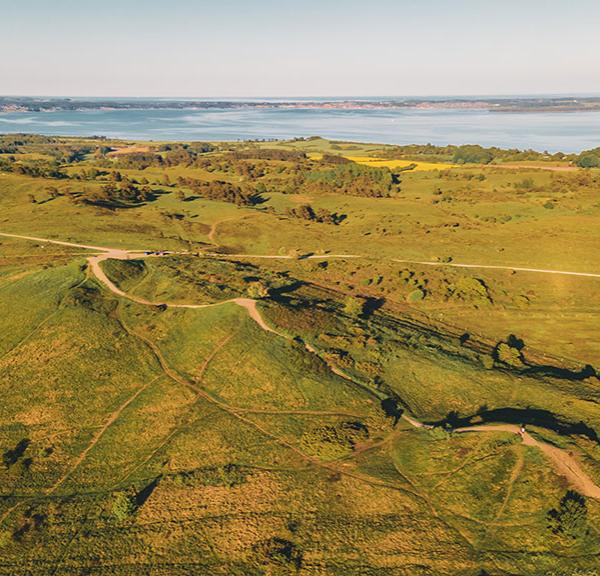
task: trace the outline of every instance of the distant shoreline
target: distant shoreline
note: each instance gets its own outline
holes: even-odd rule
[[[27,113],[73,111],[168,110],[268,109],[349,110],[389,110],[405,109],[428,110],[486,110],[491,112],[516,113],[561,112],[579,112],[600,111],[600,97],[488,98],[475,99],[463,98],[433,99],[420,98],[400,99],[295,99],[273,101],[261,99],[236,100],[132,99],[92,99],[13,97],[0,97],[0,112],[7,113],[23,112]]]

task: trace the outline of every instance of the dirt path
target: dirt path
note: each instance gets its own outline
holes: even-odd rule
[[[112,413],[99,431],[97,432],[88,445],[66,471],[46,492],[48,496],[57,490],[73,473],[83,462],[89,453],[96,445],[109,428],[114,424],[121,414],[135,399],[153,383],[158,379],[158,377],[140,388]]]
[[[554,469],[568,480],[570,484],[584,495],[600,500],[600,489],[583,470],[575,458],[566,451],[534,438],[526,432],[522,434],[518,425],[506,424],[480,425],[456,429],[457,433],[494,432],[505,432],[522,435],[523,444],[539,449],[553,465]],[[91,270],[98,280],[112,292],[117,295],[143,305],[156,306],[164,303],[152,302],[129,294],[120,289],[110,280],[101,267],[101,262],[108,259],[128,260],[137,258],[152,257],[142,252],[98,247],[20,235],[0,233],[0,236],[17,238],[95,250],[103,253],[88,258]],[[165,373],[172,379],[192,389],[197,393],[226,411],[239,420],[257,429],[278,443],[287,447],[304,458],[308,457],[294,446],[278,438],[256,423],[242,416],[244,409],[238,410],[214,398],[201,388],[191,383],[169,368],[155,344],[139,334],[138,335],[151,347]],[[164,304],[172,308],[200,309],[218,306],[229,303],[234,303],[246,309],[250,317],[265,331],[289,339],[289,337],[276,331],[265,322],[257,308],[255,300],[248,298],[236,298],[211,304]],[[594,277],[600,278],[600,274],[580,273],[540,269],[430,262],[420,262],[401,260],[393,261],[428,265],[473,268],[489,268]],[[402,418],[416,428],[423,428],[428,426],[404,413]],[[75,465],[49,491],[54,491],[74,470],[81,463],[76,461]],[[328,364],[331,370],[340,377],[355,382],[339,368]],[[328,258],[355,257],[348,255],[323,255],[316,258]],[[291,258],[291,256],[261,256],[265,258]],[[317,353],[308,343],[305,348],[312,353]],[[89,446],[83,454],[84,458],[93,446]],[[95,437],[101,436],[112,421]]]
[[[0,236],[10,238],[14,238],[28,240],[43,243],[49,243],[63,246],[87,249],[100,252],[127,252],[123,250],[80,244],[62,241],[49,239],[15,234],[3,233],[0,232]]]
[[[490,269],[514,271],[519,271],[536,273],[551,274],[566,275],[582,277],[600,278],[600,273],[590,273],[567,271],[547,269],[543,269],[494,265],[471,264],[451,263],[447,263],[427,261],[417,261],[411,260],[393,259],[394,262],[420,265],[444,267],[470,268],[483,269]]]
[[[496,522],[500,519],[504,512],[506,508],[511,497],[514,485],[520,474],[523,469],[525,460],[522,452],[519,448],[516,452],[517,459],[508,482],[505,496],[501,505],[495,517],[494,521]]]
[[[548,443],[538,440],[526,432],[521,433],[519,426],[510,424],[503,424],[493,425],[476,425],[464,428],[459,428],[454,431],[460,433],[491,432],[505,432],[515,434],[521,436],[523,445],[533,447],[539,449],[553,465],[556,472],[566,478],[572,486],[585,496],[600,500],[600,489],[585,472],[577,460],[566,450],[554,446]]]
[[[502,168],[517,169],[542,170],[556,172],[576,172],[581,169],[576,166],[563,165],[561,166],[553,165],[545,166],[538,164],[531,164],[523,163],[525,164],[513,163],[503,163],[501,164],[489,164],[484,166],[489,168],[504,169]]]
[[[142,305],[151,306],[156,306],[165,305],[170,308],[179,309],[202,309],[224,305],[233,303],[245,309],[248,313],[249,317],[257,323],[262,330],[282,336],[266,323],[257,308],[257,302],[253,299],[241,297],[208,304],[194,304],[153,302],[133,295],[125,292],[115,285],[108,277],[102,268],[101,263],[108,259],[127,260],[153,256],[147,256],[143,253],[139,253],[119,252],[112,251],[88,258],[90,268],[95,277],[107,288],[113,293],[119,296]]]
[[[210,230],[207,236],[209,240],[212,244],[218,245],[215,239],[218,228],[223,223],[240,219],[240,220],[244,218],[244,216],[239,217],[230,217],[215,221],[211,226]]]

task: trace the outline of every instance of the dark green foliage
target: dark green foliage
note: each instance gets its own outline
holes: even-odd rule
[[[511,334],[507,339],[506,342],[499,342],[496,346],[492,354],[493,359],[514,368],[520,368],[524,367],[524,359],[522,351],[525,345],[522,340]]]
[[[353,162],[347,158],[343,156],[331,154],[324,153],[321,159],[321,162],[327,164],[348,164]]]
[[[252,159],[282,161],[292,161],[296,162],[308,159],[306,155],[303,151],[296,151],[275,149],[255,148],[257,149],[245,150],[241,150],[232,152],[228,155],[232,160]]]
[[[301,177],[301,185],[309,192],[325,193],[329,192],[355,196],[378,197],[388,197],[398,190],[398,183],[397,179],[388,168],[375,168],[352,163],[347,164],[341,164],[332,169],[304,172]]]
[[[340,224],[346,217],[346,215],[330,212],[324,209],[314,209],[309,205],[299,205],[301,206],[290,208],[288,211],[288,215],[293,217],[320,223],[324,223],[336,225]]]
[[[487,285],[482,279],[473,277],[461,277],[453,284],[448,287],[449,297],[478,307],[491,304],[492,300]]]
[[[87,193],[82,197],[83,203],[102,206],[112,208],[126,207],[132,205],[138,205],[148,201],[154,200],[156,196],[152,189],[147,186],[138,186],[126,180],[117,180],[117,182],[112,182],[105,185],[99,190],[95,190]]]
[[[146,265],[144,260],[122,260],[110,259],[103,263],[103,266],[109,275],[111,279],[119,285],[128,281],[137,279],[144,275],[146,271]]]
[[[70,290],[63,299],[63,305],[70,306],[82,307],[90,311],[96,312],[104,314],[109,314],[116,306],[116,301],[105,296],[96,285],[88,282],[72,288]]]
[[[359,297],[347,296],[345,300],[344,307],[345,313],[352,317],[358,317],[362,315],[364,311],[365,301],[364,299]]]
[[[588,530],[587,525],[587,520],[588,512],[585,497],[570,489],[561,500],[558,507],[551,510],[547,513],[548,527],[552,533],[559,537],[568,544],[571,544],[585,536]]]
[[[307,430],[302,436],[302,443],[306,450],[323,458],[327,459],[341,455],[354,449],[355,445],[360,442],[368,439],[369,435],[368,429],[362,422],[356,421],[345,421],[332,425],[326,425],[320,426]]]
[[[238,186],[229,182],[223,181],[206,181],[190,178],[181,178],[180,183],[192,189],[193,193],[203,198],[233,203],[242,206],[253,206],[264,201],[263,198],[252,190],[245,190]]]
[[[131,491],[118,491],[113,494],[109,503],[109,511],[114,518],[120,522],[125,520],[134,515],[138,508],[136,501],[136,494]]]
[[[600,155],[592,153],[586,153],[581,155],[577,162],[577,166],[584,168],[596,168],[600,167]]]
[[[493,152],[478,145],[465,145],[457,148],[453,155],[452,162],[459,164],[471,163],[484,164],[489,164],[494,158]]]

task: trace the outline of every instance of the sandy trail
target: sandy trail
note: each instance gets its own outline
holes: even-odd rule
[[[583,495],[600,500],[600,489],[585,472],[577,460],[567,451],[542,441],[538,440],[526,432],[521,433],[519,426],[511,424],[490,425],[485,424],[456,429],[455,432],[460,433],[487,432],[505,432],[515,434],[521,436],[523,445],[537,448],[550,460],[557,472],[568,480],[572,486],[578,490]]]
[[[548,269],[542,269],[522,267],[518,267],[494,265],[471,264],[453,263],[447,263],[428,261],[419,261],[411,260],[393,259],[394,262],[412,264],[424,265],[428,266],[447,267],[465,268],[488,269],[515,271],[549,274],[568,275],[572,276],[585,277],[600,278],[600,273],[590,273],[567,271]]]
[[[49,239],[37,237],[13,234],[5,233],[0,232],[0,236],[4,237],[21,239],[45,243],[49,243],[63,246],[87,249],[100,252],[115,253],[127,253],[127,250],[122,250],[104,247],[100,247],[91,245],[87,245],[63,241]]]
[[[88,258],[91,271],[102,284],[114,294],[142,305],[152,306],[165,305],[171,308],[200,309],[234,303],[246,309],[250,317],[265,331],[290,340],[287,335],[279,333],[267,324],[257,308],[256,301],[249,298],[237,298],[210,304],[181,304],[155,303],[129,294],[120,289],[110,280],[101,267],[101,262],[110,259],[124,260],[160,256],[147,254],[143,252],[98,247],[14,234],[0,233],[0,236],[16,238],[81,248],[102,252]],[[454,430],[459,433],[505,432],[521,435],[524,445],[538,448],[553,465],[555,470],[583,495],[600,500],[600,489],[584,471],[578,461],[566,451],[534,438],[526,432],[521,433],[519,426],[512,424],[498,424],[496,425],[476,425]],[[461,264],[430,262],[419,262],[395,260],[397,262],[406,262],[427,265],[502,269],[596,277],[600,277],[600,274],[594,274],[523,268],[516,268],[497,266],[481,266]],[[430,427],[405,413],[401,417],[416,428],[428,428]],[[341,370],[328,364],[332,371],[346,380],[353,380]],[[323,255],[316,258],[339,257],[354,257],[347,255]],[[306,348],[309,352],[317,354],[315,349],[307,343]],[[265,258],[291,258],[291,256],[261,256]],[[235,412],[235,416],[246,421],[239,413]],[[160,352],[156,349],[157,358],[162,359]],[[197,390],[198,394],[207,395],[203,390]],[[171,375],[165,370],[173,378],[179,381],[178,376]],[[258,257],[256,256],[242,255],[246,257]]]

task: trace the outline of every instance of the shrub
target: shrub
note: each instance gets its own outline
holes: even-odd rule
[[[458,164],[472,163],[485,164],[489,164],[494,159],[494,155],[489,151],[478,145],[465,145],[459,147],[455,152],[452,161]]]
[[[356,421],[346,421],[331,425],[325,425],[316,427],[306,431],[302,436],[301,441],[302,445],[308,452],[319,456],[324,459],[331,459],[341,456],[354,449],[355,445],[359,442],[368,439],[369,435],[368,429],[362,422]]]
[[[522,353],[520,349],[505,342],[501,342],[496,347],[494,351],[494,358],[500,362],[516,368],[520,368],[524,366]]]
[[[600,167],[600,156],[591,153],[587,153],[582,155],[577,162],[577,165],[582,168],[595,168]]]
[[[450,292],[451,296],[465,302],[470,303],[476,306],[486,305],[492,303],[487,286],[483,280],[473,277],[461,277],[455,284],[450,287]]]
[[[119,521],[123,521],[132,516],[136,512],[137,508],[136,497],[135,493],[127,491],[120,491],[113,494],[110,505],[110,513]]]
[[[424,291],[420,289],[415,289],[408,294],[406,298],[407,302],[412,303],[416,303],[422,301],[425,297],[426,295]]]

